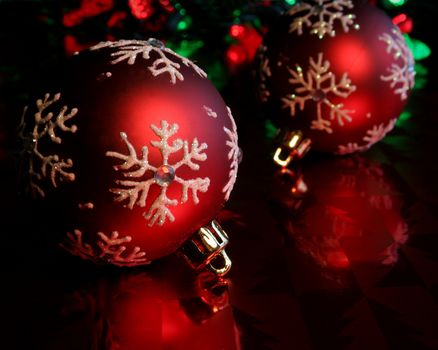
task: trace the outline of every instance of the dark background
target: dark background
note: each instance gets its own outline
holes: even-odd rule
[[[244,153],[238,180],[227,209],[221,216],[223,225],[231,237],[229,252],[234,264],[230,277],[230,317],[215,318],[228,337],[235,324],[236,341],[245,349],[438,349],[438,171],[436,166],[438,146],[438,84],[437,43],[434,32],[438,15],[437,1],[410,0],[404,9],[414,20],[414,36],[430,45],[433,54],[422,63],[429,70],[425,87],[412,93],[408,108],[412,115],[381,142],[363,155],[344,158],[311,153],[302,163],[304,178],[310,189],[310,195],[299,199],[285,195],[294,182],[279,182],[271,160],[272,142],[265,137],[263,116],[254,102],[250,65],[231,73],[220,90],[238,122],[240,143]],[[177,257],[170,257],[147,268],[121,272],[111,268],[98,268],[65,256],[44,239],[35,224],[31,204],[18,195],[15,131],[28,95],[49,65],[54,70],[64,58],[63,36],[70,33],[61,23],[63,7],[70,4],[54,1],[0,1],[0,167],[2,260],[3,322],[2,349],[131,349],[122,340],[110,335],[115,326],[111,322],[112,315],[101,311],[113,308],[110,295],[127,277],[139,275],[153,285],[170,284],[176,300],[195,277],[183,268]],[[99,41],[103,37],[98,21],[81,29]],[[353,189],[347,200],[340,193],[345,181],[352,181]],[[182,342],[166,348],[192,349],[191,342]],[[196,58],[201,64],[211,59],[205,51]],[[212,40],[209,44],[219,54],[222,48]],[[84,295],[91,295],[94,303],[83,303]],[[65,304],[76,311],[65,313]],[[150,317],[149,323],[161,321]],[[216,349],[212,343],[207,349]]]

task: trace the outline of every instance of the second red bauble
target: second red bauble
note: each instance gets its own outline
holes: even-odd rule
[[[258,72],[260,99],[267,104],[268,116],[281,128],[297,129],[303,131],[304,135],[312,140],[313,148],[322,151],[344,154],[365,150],[378,141],[393,128],[398,117],[405,105],[408,95],[414,84],[414,61],[402,34],[385,13],[364,1],[334,0],[312,0],[298,3],[282,16],[270,30],[259,51],[260,65]]]

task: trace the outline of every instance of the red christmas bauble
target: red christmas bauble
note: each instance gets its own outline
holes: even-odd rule
[[[414,83],[414,62],[403,36],[387,15],[377,8],[362,1],[338,0],[315,0],[300,2],[279,18],[275,25],[270,30],[259,50],[260,66],[258,74],[260,98],[268,104],[269,115],[278,126],[301,130],[312,141],[314,149],[342,154],[365,150],[378,141],[393,128]]]
[[[236,179],[239,153],[236,128],[231,112],[202,69],[186,58],[179,56],[154,38],[147,41],[123,40],[115,42],[103,42],[72,57],[59,90],[47,91],[25,110],[20,135],[25,145],[30,187],[35,195],[57,205],[68,231],[64,246],[74,254],[94,260],[101,260],[118,265],[131,265],[144,264],[173,252],[193,233],[213,219],[230,195]]]

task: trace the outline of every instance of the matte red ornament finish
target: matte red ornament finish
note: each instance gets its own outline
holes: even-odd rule
[[[342,154],[366,150],[391,130],[404,106],[414,82],[413,59],[401,33],[388,16],[379,9],[364,2],[331,0],[318,5],[319,1],[301,2],[284,14],[270,30],[259,50],[260,65],[258,77],[261,100],[267,103],[268,116],[279,126],[303,131],[305,136],[311,138],[314,149]]]
[[[46,97],[42,94],[37,106],[31,105],[26,114],[26,130],[32,130],[34,111],[52,101],[41,113],[42,117],[53,112],[54,132],[62,140],[58,144],[42,132],[36,136],[38,144],[31,152],[30,163],[39,176],[29,176],[35,195],[57,206],[68,232],[63,246],[80,257],[126,266],[144,264],[173,252],[199,228],[213,219],[229,196],[236,178],[238,152],[236,127],[230,111],[217,91],[200,68],[152,39],[148,41],[132,41],[106,42],[73,56],[61,87]],[[56,155],[59,163],[49,162],[44,175],[41,163],[48,159],[50,155]],[[60,114],[67,115],[72,108],[77,108],[75,116],[58,121]],[[46,157],[41,161],[35,150]],[[51,125],[49,120],[40,129]],[[66,111],[59,113],[63,106],[67,106]]]

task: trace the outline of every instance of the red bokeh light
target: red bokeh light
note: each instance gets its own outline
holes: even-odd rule
[[[244,35],[245,31],[245,27],[242,25],[235,24],[231,26],[229,32],[231,37],[236,38],[234,39],[239,39]]]
[[[402,13],[394,17],[392,20],[393,23],[398,26],[402,33],[408,33],[412,32],[413,26],[413,20],[406,15],[407,14]]]
[[[114,7],[114,0],[82,0],[79,8],[66,12],[63,17],[63,22],[64,26],[69,27],[73,27],[78,25],[82,23],[87,18],[96,16],[104,12],[108,11]]]
[[[153,15],[155,11],[151,0],[129,0],[128,4],[134,17],[138,19],[145,19]]]
[[[107,23],[108,28],[121,27],[122,25],[123,20],[125,20],[127,16],[127,13],[123,11],[116,11],[118,12],[114,12],[108,20]]]
[[[262,37],[253,27],[235,24],[230,27],[229,32],[230,36],[238,41],[238,43],[230,45],[226,54],[227,60],[230,66],[236,67],[253,60],[255,56],[256,52],[262,41]]]
[[[226,54],[227,61],[232,65],[239,65],[243,63],[247,60],[247,53],[245,49],[241,45],[235,44],[229,47]]]

